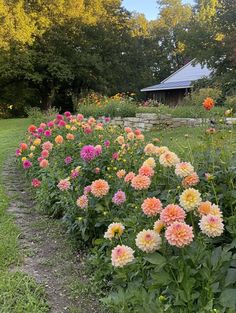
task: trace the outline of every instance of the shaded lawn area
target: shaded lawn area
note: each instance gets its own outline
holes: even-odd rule
[[[45,313],[49,311],[44,299],[44,294],[41,286],[38,286],[34,280],[28,276],[12,269],[23,260],[19,247],[18,238],[20,234],[18,229],[14,223],[14,218],[6,212],[10,200],[4,190],[4,186],[2,182],[2,173],[4,161],[8,157],[10,153],[14,153],[14,150],[23,136],[26,129],[29,123],[29,119],[11,119],[7,120],[0,120],[0,313]]]

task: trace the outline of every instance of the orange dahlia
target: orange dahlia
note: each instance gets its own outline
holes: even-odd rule
[[[149,177],[147,176],[142,175],[138,175],[134,177],[131,182],[131,186],[136,190],[143,190],[148,189],[151,183],[151,181]]]
[[[154,197],[153,198],[149,198],[145,199],[141,207],[142,207],[143,212],[148,216],[155,216],[159,213],[161,212],[162,208],[162,204],[160,200]]]
[[[203,107],[207,110],[211,110],[214,106],[214,100],[212,98],[208,97],[203,101]]]
[[[152,167],[151,169],[151,167],[146,165],[142,165],[140,169],[139,170],[139,174],[142,175],[146,176],[151,177],[154,175],[154,171]]]
[[[193,172],[193,173],[185,177],[182,181],[182,186],[185,188],[191,187],[196,185],[198,184],[200,180],[199,181],[199,177],[196,172]]]
[[[91,193],[96,197],[102,197],[106,195],[109,191],[109,186],[107,182],[104,180],[100,179],[95,181],[91,184]]]

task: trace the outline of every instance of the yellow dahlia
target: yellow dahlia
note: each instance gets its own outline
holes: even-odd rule
[[[116,236],[120,237],[123,233],[125,227],[120,223],[111,223],[108,227],[108,228],[104,235],[104,238],[106,238],[110,240]]]
[[[163,228],[164,230],[165,224],[163,221],[159,220],[157,220],[154,224],[153,230],[159,234],[160,234],[160,233],[162,230]]]
[[[194,167],[188,162],[179,162],[181,163],[177,163],[175,167],[175,174],[180,177],[183,178],[193,173],[194,171]]]
[[[154,169],[156,167],[156,163],[154,158],[151,157],[149,158],[143,162],[144,167],[145,166],[148,166]]]
[[[151,143],[150,143],[146,145],[144,149],[144,153],[147,155],[150,155],[155,154],[156,149],[155,145],[154,145]]]
[[[164,153],[166,152],[170,152],[169,151],[168,147],[164,146],[159,147],[157,146],[156,145],[155,154],[159,156]]]
[[[193,188],[189,188],[184,191],[183,192],[180,196],[180,205],[188,212],[194,210],[200,203],[202,199],[201,200],[201,195],[198,190],[197,190]]]
[[[172,152],[168,151],[170,152],[166,152],[160,155],[159,160],[160,164],[165,167],[170,167],[175,166],[178,162],[179,164],[180,160],[177,155],[173,152]]]
[[[138,233],[135,241],[138,248],[143,251],[149,253],[153,252],[159,249],[161,245],[161,238],[159,234],[153,230],[151,230],[147,229],[149,230],[144,230]]]

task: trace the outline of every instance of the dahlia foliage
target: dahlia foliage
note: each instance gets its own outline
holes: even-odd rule
[[[111,246],[111,262],[114,267],[123,267],[128,264],[135,261],[136,255],[152,253],[156,251],[163,253],[166,245],[171,249],[181,249],[199,238],[212,238],[222,235],[224,228],[222,212],[218,205],[210,202],[208,193],[201,191],[207,182],[205,178],[200,177],[193,165],[186,160],[182,160],[178,155],[164,146],[157,146],[154,141],[147,143],[144,136],[139,129],[133,130],[129,128],[121,129],[110,124],[107,120],[97,121],[93,118],[86,119],[80,114],[73,116],[68,111],[63,115],[57,115],[54,120],[47,123],[42,123],[38,126],[31,125],[28,129],[26,142],[20,143],[16,156],[30,179],[40,206],[50,214],[54,216],[63,217],[69,228],[78,238],[90,243],[97,238],[105,238]]]

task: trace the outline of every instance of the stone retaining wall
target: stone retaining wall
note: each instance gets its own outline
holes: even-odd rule
[[[137,113],[135,117],[125,117],[127,118],[116,117],[111,120],[111,124],[116,125],[123,127],[139,128],[142,131],[146,131],[150,130],[155,129],[174,128],[182,126],[186,126],[193,127],[200,126],[208,121],[210,127],[210,120],[207,120],[199,118],[174,118],[169,115],[160,115],[153,113]],[[236,118],[224,118],[224,122],[229,125],[236,124]]]

